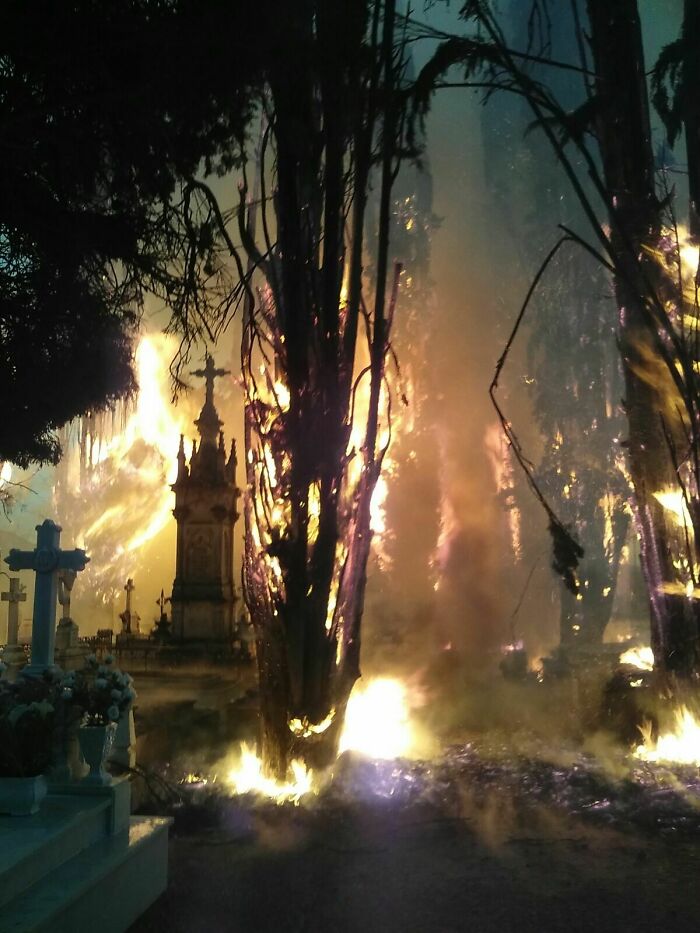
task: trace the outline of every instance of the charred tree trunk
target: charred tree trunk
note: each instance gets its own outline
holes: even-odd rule
[[[263,765],[270,774],[283,779],[294,757],[321,766],[334,757],[349,694],[359,673],[360,630],[366,565],[371,541],[370,502],[382,462],[379,426],[386,427],[391,414],[382,399],[390,317],[385,312],[388,220],[381,218],[378,244],[380,269],[372,311],[363,297],[362,240],[368,180],[377,141],[378,90],[381,85],[381,148],[383,155],[382,199],[388,203],[396,159],[394,3],[335,5],[321,0],[299,4],[295,16],[294,59],[279,57],[269,69],[269,112],[274,156],[276,244],[270,243],[263,196],[262,221],[267,250],[258,250],[243,224],[242,239],[265,273],[266,283],[255,311],[250,315],[243,356],[246,396],[248,494],[246,500],[245,597],[257,635],[261,700]]]
[[[599,107],[597,132],[610,204],[611,241],[616,261],[615,291],[619,310],[619,339],[625,378],[629,465],[635,493],[635,517],[640,540],[641,560],[650,600],[652,641],[657,661],[673,672],[690,673],[697,665],[697,623],[695,603],[673,589],[678,576],[673,563],[683,549],[677,529],[655,494],[678,485],[678,477],[669,451],[669,425],[663,421],[667,398],[674,394],[673,378],[660,359],[661,336],[651,305],[663,290],[658,264],[648,250],[656,248],[661,236],[661,211],[655,192],[653,159],[641,27],[636,0],[587,0]]]

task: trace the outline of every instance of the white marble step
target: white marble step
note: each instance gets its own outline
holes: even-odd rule
[[[108,796],[87,799],[75,796],[49,796],[44,800],[39,814],[28,817],[0,817],[0,915],[3,906],[59,867],[108,834],[112,803]],[[0,930],[3,930],[3,922],[0,918]]]
[[[167,884],[167,853],[169,820],[156,817],[131,817],[127,831],[100,839],[46,876],[34,886],[8,903],[0,912],[0,933],[95,933],[124,933],[140,914],[164,891]]]

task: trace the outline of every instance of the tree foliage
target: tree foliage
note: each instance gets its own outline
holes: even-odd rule
[[[209,228],[188,223],[186,195],[180,180],[195,173],[226,172],[235,162],[252,106],[251,85],[256,79],[257,57],[254,41],[265,26],[264,11],[247,4],[201,3],[186,0],[72,0],[66,3],[14,1],[4,5],[0,57],[0,269],[0,392],[4,407],[0,439],[0,458],[20,463],[56,461],[61,452],[54,429],[76,415],[103,407],[135,388],[131,364],[133,332],[147,290],[169,302],[183,318],[202,312],[206,299],[203,287],[218,274]]]

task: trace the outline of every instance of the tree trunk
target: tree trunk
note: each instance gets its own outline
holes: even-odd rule
[[[275,150],[275,223],[278,239],[268,260],[258,253],[268,286],[250,319],[243,359],[246,393],[248,491],[246,501],[245,597],[257,635],[261,700],[262,760],[268,774],[283,780],[294,757],[320,767],[334,759],[350,692],[359,672],[359,649],[365,573],[371,538],[369,505],[383,457],[377,439],[388,414],[380,402],[389,326],[384,312],[388,219],[380,221],[379,252],[384,264],[372,312],[365,312],[362,291],[362,239],[380,73],[384,104],[382,141],[388,168],[382,180],[382,196],[388,206],[395,150],[393,56],[394,0],[378,4],[337,5],[306,0],[295,15],[294,57],[273,60],[270,70],[271,131]],[[380,7],[383,11],[382,55],[377,45]],[[347,230],[346,211],[353,201],[352,230]],[[345,281],[349,287],[347,301],[341,290]],[[375,11],[367,37],[369,10]],[[358,334],[368,338],[365,348],[358,341]],[[362,310],[366,324],[357,328]],[[263,203],[263,229],[268,230]],[[366,388],[367,404],[359,395]]]
[[[679,485],[670,454],[668,430],[662,415],[674,391],[671,373],[661,361],[659,330],[650,307],[654,294],[663,294],[659,267],[645,247],[656,249],[661,235],[661,213],[655,193],[649,112],[640,21],[636,0],[587,0],[600,109],[597,130],[606,184],[610,195],[611,238],[616,260],[615,292],[619,311],[619,340],[625,379],[625,401],[629,430],[628,447],[630,471],[635,493],[635,518],[640,541],[641,560],[650,598],[652,644],[658,664],[673,672],[690,673],[697,664],[697,623],[694,602],[675,592],[678,578],[673,562],[684,549],[676,527],[654,494]]]

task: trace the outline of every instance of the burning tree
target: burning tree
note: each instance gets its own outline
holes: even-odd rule
[[[633,508],[651,609],[652,639],[657,662],[667,670],[687,674],[698,670],[698,579],[700,535],[700,386],[697,375],[699,326],[697,252],[679,229],[673,210],[673,192],[656,189],[641,27],[636,0],[588,0],[586,7],[593,61],[589,64],[586,42],[579,28],[580,72],[585,78],[586,98],[572,111],[566,109],[546,83],[534,79],[527,68],[529,53],[510,48],[498,21],[487,2],[469,0],[462,12],[479,30],[474,37],[447,40],[423,72],[421,97],[425,101],[437,77],[459,61],[466,66],[468,85],[515,92],[528,104],[570,182],[593,232],[593,244],[563,225],[563,236],[549,254],[532,287],[536,286],[546,266],[565,244],[576,243],[598,259],[613,277],[618,311],[618,336],[625,381],[629,470],[634,490]],[[697,18],[687,16],[682,49],[698,48]],[[675,72],[677,100],[687,101],[691,90],[683,83],[694,70],[689,66]],[[687,105],[681,110],[693,133],[697,132],[697,112]],[[600,164],[590,146],[591,137],[598,143]],[[548,59],[549,67],[577,67]],[[688,173],[694,178],[697,167],[691,163]],[[537,1],[532,8],[543,13]]]
[[[245,398],[246,465],[244,595],[256,631],[262,719],[262,758],[269,773],[283,778],[293,757],[324,764],[335,752],[349,694],[360,672],[360,626],[371,537],[370,504],[391,434],[391,396],[384,371],[401,267],[391,277],[388,252],[392,183],[398,169],[403,123],[398,91],[404,64],[395,39],[395,2],[333,4],[316,0],[280,9],[282,41],[270,56],[262,104],[265,119],[256,174],[259,195],[249,198],[246,172],[241,186],[238,231],[248,262],[247,271],[222,221],[220,228],[246,284],[242,363]],[[370,172],[377,162],[381,179],[374,298],[366,297],[363,276],[365,217]],[[255,293],[249,281],[259,269],[265,280]],[[212,193],[191,181],[212,205]],[[258,200],[262,246],[257,243]],[[274,191],[268,197],[271,173]]]

